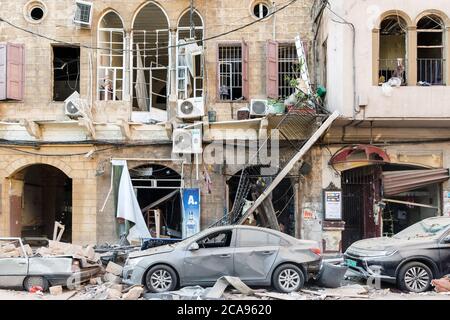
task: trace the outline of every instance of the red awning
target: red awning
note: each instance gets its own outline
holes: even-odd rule
[[[335,169],[340,170],[346,170],[363,166],[377,164],[390,163],[390,159],[385,151],[377,147],[370,145],[355,145],[346,147],[341,150],[331,158],[330,163]]]
[[[383,172],[382,176],[383,182],[384,195],[388,196],[392,196],[396,195],[430,185],[447,181],[450,177],[449,170],[447,169],[436,169],[434,170],[415,170],[401,171]]]

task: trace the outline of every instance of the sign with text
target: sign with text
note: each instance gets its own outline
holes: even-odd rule
[[[194,188],[190,189],[182,189],[182,206],[183,214],[182,219],[183,223],[182,228],[182,235],[183,239],[187,238],[196,234],[200,231],[200,189]]]
[[[342,191],[324,191],[325,207],[325,220],[342,220]]]

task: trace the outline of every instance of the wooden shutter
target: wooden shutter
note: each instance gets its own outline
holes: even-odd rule
[[[242,42],[242,83],[243,97],[247,100],[249,100],[249,49],[248,44],[244,42]]]
[[[278,42],[269,40],[266,45],[266,93],[269,98],[277,99],[279,95],[278,93],[279,85],[279,76],[278,51],[279,45],[278,47]]]
[[[7,45],[5,44],[0,44],[0,100],[5,100],[7,96],[6,88],[7,86],[6,80],[7,68]]]
[[[7,99],[18,100],[23,100],[24,88],[24,46],[21,44],[7,44],[7,64],[6,81],[7,85],[6,87]]]

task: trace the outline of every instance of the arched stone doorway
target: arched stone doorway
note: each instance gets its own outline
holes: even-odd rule
[[[152,237],[160,237],[181,238],[182,222],[182,209],[180,192],[182,185],[182,178],[180,174],[174,170],[166,166],[155,164],[147,164],[130,169],[130,174],[137,197],[139,205],[142,210],[145,219],[151,233]]]
[[[68,242],[72,242],[72,179],[59,169],[50,165],[44,164],[34,164],[19,170],[10,177],[11,182],[10,195],[10,236],[27,238],[42,237],[52,239],[55,222],[59,222],[65,226],[65,230],[60,241]]]

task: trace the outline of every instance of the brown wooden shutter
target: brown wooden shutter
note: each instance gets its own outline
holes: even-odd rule
[[[5,100],[7,96],[7,85],[6,81],[7,67],[7,45],[5,44],[0,44],[0,100]]]
[[[7,66],[6,81],[7,85],[6,87],[7,99],[18,100],[23,100],[24,90],[24,45],[20,44],[7,44]]]
[[[249,49],[248,44],[244,42],[242,42],[242,83],[243,97],[247,100],[249,100]]]
[[[278,93],[279,87],[279,76],[278,51],[279,45],[278,47],[278,42],[269,40],[266,45],[266,93],[269,98],[277,99],[279,95]]]

